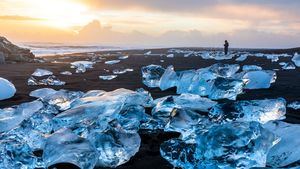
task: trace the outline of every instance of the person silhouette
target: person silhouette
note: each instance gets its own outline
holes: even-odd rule
[[[229,44],[227,40],[225,40],[224,48],[224,52],[226,56],[228,53]]]

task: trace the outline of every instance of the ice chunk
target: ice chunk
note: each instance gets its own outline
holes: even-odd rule
[[[208,70],[217,76],[226,78],[228,77],[232,77],[240,68],[241,67],[237,64],[224,64],[218,63],[213,65],[212,64],[209,68],[208,66]]]
[[[253,71],[262,70],[262,67],[255,65],[244,65],[242,69],[244,71]]]
[[[199,96],[200,95],[188,94],[182,94],[178,96],[173,96],[175,102],[177,106],[176,107],[182,108],[186,108],[198,111],[207,112],[208,112],[210,108],[211,108],[217,104],[218,103],[207,98]]]
[[[214,100],[223,99],[236,100],[237,95],[242,93],[244,85],[245,85],[245,81],[236,79],[228,78],[218,78],[216,79],[215,79],[210,93],[209,94],[209,98]]]
[[[213,107],[209,113],[209,117],[214,121],[220,123],[224,123],[234,121],[241,121],[245,122],[256,121],[261,123],[265,123],[272,120],[277,120],[284,119],[285,117],[286,109],[285,104],[286,106],[286,102],[283,98],[279,98],[277,99],[254,100],[248,101],[239,101],[232,103],[219,104]]]
[[[174,54],[169,54],[165,56],[168,58],[173,58],[174,56]]]
[[[236,57],[236,61],[240,61],[238,62],[245,61],[247,59],[248,55],[249,54],[244,54],[240,55],[237,59]]]
[[[87,92],[81,97],[85,98],[83,97],[91,97],[100,96],[106,93],[105,92],[104,90],[91,90]]]
[[[3,132],[8,131],[18,126],[24,119],[28,119],[30,117],[35,113],[41,109],[43,108],[43,106],[42,102],[38,101],[32,101],[34,102],[24,103],[19,105],[19,106],[12,108],[10,108],[0,109],[0,133]]]
[[[127,72],[131,72],[134,70],[132,69],[114,69],[113,72],[115,74],[123,74]]]
[[[197,162],[197,160],[194,155],[195,155],[196,144],[189,144],[179,139],[171,139],[161,144],[160,148],[160,152],[161,156],[165,159],[175,167],[179,167],[185,169],[193,169]]]
[[[158,65],[147,65],[149,66],[142,67],[141,71],[142,71],[143,82],[146,86],[151,87],[159,87],[159,83],[160,79],[164,73],[165,71],[165,69]]]
[[[36,69],[34,73],[33,72],[32,76],[40,77],[45,76],[49,76],[54,74],[51,72],[51,71],[43,69]]]
[[[252,71],[245,73],[242,79],[248,80],[248,82],[245,87],[245,89],[260,89],[269,88],[271,84],[271,83],[275,82],[276,78],[276,72],[272,71],[260,70],[262,71]]]
[[[117,75],[106,75],[104,76],[99,76],[100,79],[105,80],[111,80],[117,78]]]
[[[0,164],[0,168],[7,169],[35,169],[37,160],[29,146],[25,143],[20,141],[22,140],[21,139],[17,139],[13,137],[10,137],[6,138],[1,138],[0,141],[0,153],[1,155],[0,160],[1,158]]]
[[[300,55],[297,53],[295,53],[292,59],[292,60],[298,68],[299,66],[300,68]]]
[[[31,92],[30,95],[31,96],[39,98],[44,102],[45,102],[56,107],[60,110],[66,110],[70,108],[70,104],[75,100],[83,95],[83,93],[79,91],[79,92],[63,90],[56,91],[52,89],[46,88],[42,88],[44,89],[38,89],[34,91]]]
[[[59,86],[64,85],[67,83],[63,81],[61,81],[53,75],[49,76],[48,78],[40,80],[35,79],[34,77],[30,77],[27,82],[28,85],[44,85]]]
[[[173,66],[169,66],[165,71],[161,78],[160,77],[159,86],[161,90],[165,90],[176,86],[179,79],[175,71],[174,72],[174,68]]]
[[[86,72],[86,69],[91,68],[93,68],[93,66],[95,63],[96,62],[86,61],[75,61],[77,62],[72,62],[71,64],[71,68],[76,68],[76,73],[82,73]]]
[[[295,65],[291,62],[287,62],[286,64],[285,62],[283,66],[282,64],[282,69],[287,70],[289,70],[296,69]]]
[[[30,93],[29,95],[32,97],[39,98],[44,98],[48,96],[54,95],[57,91],[51,88],[40,88],[42,89],[38,89],[31,92]]]
[[[123,55],[125,56],[119,56],[118,59],[125,60],[123,59],[128,59],[130,57],[127,55]]]
[[[97,161],[98,155],[97,151],[89,141],[83,138],[79,137],[70,130],[68,129],[63,129],[53,134],[47,139],[43,153],[43,158],[47,167],[48,167],[55,164],[62,163],[70,163],[75,165],[81,168],[89,169],[93,169]]]
[[[206,168],[209,166],[213,165],[220,168],[226,167],[227,168],[243,168],[262,167],[266,166],[267,153],[274,144],[276,140],[275,136],[269,131],[261,127],[260,123],[254,122],[234,122],[221,125],[214,126],[204,134],[198,136],[197,141],[196,154],[195,156],[199,161],[197,168]]]
[[[285,167],[300,160],[300,150],[299,148],[300,144],[300,140],[296,138],[296,137],[300,135],[300,125],[298,124],[291,124],[281,121],[273,121],[264,125],[264,129],[265,128],[272,132],[280,138],[280,142],[273,147],[272,147],[268,154],[267,163],[267,165],[272,167],[273,168]]]
[[[188,93],[190,86],[193,81],[194,78],[196,74],[196,71],[194,70],[185,70],[187,71],[182,71],[178,73],[178,79],[179,79],[177,83],[177,94],[186,93]]]
[[[287,105],[287,107],[297,110],[300,109],[300,101],[295,101]]]
[[[16,92],[16,89],[14,85],[6,79],[0,77],[0,100],[3,100],[8,99],[14,96]]]
[[[145,53],[143,54],[145,55],[151,55],[152,53],[153,52],[149,51]]]
[[[113,167],[113,168],[125,163],[134,155],[138,152],[140,146],[141,140],[139,134],[135,133],[126,133],[116,128],[108,128],[106,131],[102,132],[98,132],[95,130],[90,133],[88,137],[88,138],[91,142],[96,148],[99,154],[98,159],[97,166],[102,167]]]
[[[64,71],[59,74],[64,75],[68,75],[68,76],[72,75],[72,72],[68,71]]]
[[[116,64],[120,62],[120,60],[112,60],[108,61],[105,61],[105,64],[112,65],[112,64]]]

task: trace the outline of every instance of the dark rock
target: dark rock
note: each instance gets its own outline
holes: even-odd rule
[[[5,57],[4,53],[0,52],[0,64],[5,64]]]
[[[9,62],[33,62],[35,57],[31,52],[29,49],[22,48],[15,45],[9,41],[4,37],[1,37],[0,35],[0,52],[2,53],[2,57],[4,54],[4,61]],[[1,62],[1,53],[0,55],[0,64]]]

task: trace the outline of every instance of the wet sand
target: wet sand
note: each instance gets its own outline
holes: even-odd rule
[[[176,94],[176,89],[170,89],[164,92],[159,89],[151,89],[143,85],[140,71],[141,67],[151,64],[156,64],[164,66],[173,65],[176,70],[196,69],[206,67],[218,62],[227,63],[237,63],[241,65],[253,64],[263,67],[264,70],[269,70],[278,69],[276,83],[272,85],[269,89],[252,90],[248,90],[243,94],[238,96],[238,100],[268,99],[282,97],[286,99],[288,103],[292,101],[300,100],[300,67],[293,70],[281,70],[280,62],[286,62],[291,60],[291,58],[282,58],[277,62],[272,63],[271,61],[265,58],[250,57],[246,60],[242,62],[236,62],[234,59],[221,61],[209,60],[205,60],[200,57],[192,56],[187,58],[177,55],[173,58],[169,58],[157,55],[153,56],[147,56],[143,55],[147,50],[134,50],[130,51],[123,51],[122,54],[128,54],[130,58],[120,61],[122,62],[112,65],[108,65],[104,64],[105,59],[100,63],[96,63],[93,69],[88,69],[86,73],[80,74],[74,73],[75,69],[71,69],[69,63],[73,61],[84,60],[91,57],[87,54],[74,54],[61,57],[58,56],[48,57],[48,63],[21,63],[0,65],[0,76],[9,80],[16,86],[17,92],[13,98],[6,100],[0,102],[0,108],[2,108],[34,100],[34,98],[29,97],[29,93],[36,89],[50,86],[27,86],[27,80],[37,67],[52,71],[60,80],[67,82],[66,86],[54,86],[53,89],[64,89],[85,91],[99,89],[107,91],[111,91],[120,88],[124,88],[134,90],[139,88],[143,88],[151,93],[154,98],[162,97],[167,95]],[[179,137],[176,133],[161,133],[151,135],[140,133],[142,140],[142,144],[139,152],[127,163],[119,167],[121,169],[145,168],[158,169],[172,168],[172,166],[161,157],[159,151],[159,145],[164,141],[174,137]],[[131,68],[135,71],[120,75],[115,79],[108,81],[100,80],[98,76],[103,75],[108,75],[112,74],[112,70],[119,68]],[[286,121],[292,123],[300,123],[300,111],[293,110],[288,108]],[[106,53],[111,53],[113,56],[102,56],[107,60],[117,59],[116,52],[99,52],[97,55],[102,55]],[[286,50],[268,51],[267,52],[281,53],[290,52],[292,53],[300,49],[296,49],[290,51]],[[155,54],[165,53],[167,49],[150,50]],[[70,76],[58,74],[63,71],[70,71],[74,74]],[[104,69],[111,70],[108,74]],[[50,61],[55,61],[58,63],[50,63]],[[163,64],[160,60],[164,60]]]

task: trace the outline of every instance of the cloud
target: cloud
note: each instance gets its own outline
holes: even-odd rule
[[[5,16],[0,16],[0,20],[8,20],[23,21],[39,21],[44,20],[46,19],[38,18],[30,17],[26,16],[12,15],[3,15]]]

